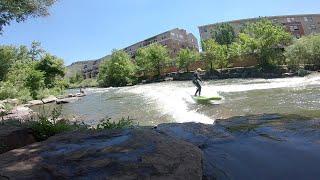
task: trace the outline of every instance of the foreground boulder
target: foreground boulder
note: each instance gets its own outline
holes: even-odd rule
[[[35,137],[34,139],[33,133],[31,129],[19,126],[19,122],[14,122],[10,122],[10,124],[4,124],[0,125],[0,154],[11,150],[14,149],[22,147],[36,142]],[[16,125],[12,124],[16,123]],[[0,178],[1,180],[1,175]]]
[[[225,120],[217,120],[215,125],[207,125],[194,123],[176,124],[168,124],[158,125],[157,130],[161,133],[166,134],[172,137],[189,142],[202,149],[204,155],[203,166],[204,179],[307,179],[318,179],[320,175],[319,167],[320,163],[320,120],[315,120],[297,116],[263,115],[258,116],[236,117]]]
[[[151,129],[130,129],[128,130],[96,132],[75,132],[53,137],[46,141],[40,143],[36,143],[23,148],[10,151],[0,155],[0,177],[11,179],[73,179],[77,178],[90,179],[189,179],[202,179],[202,154],[200,149],[189,143],[175,139],[159,133]]]

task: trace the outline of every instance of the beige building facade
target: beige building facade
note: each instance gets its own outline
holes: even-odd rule
[[[136,53],[139,48],[145,47],[149,45],[154,43],[158,43],[168,48],[169,52],[172,57],[176,56],[180,49],[185,48],[193,49],[199,51],[199,48],[197,38],[191,33],[189,33],[185,30],[176,28],[154,36],[145,40],[141,41],[123,49],[126,52],[132,57],[134,58]]]
[[[226,22],[221,22],[224,23],[229,23],[234,29],[236,33],[239,33],[243,26],[249,23],[255,22],[261,19],[262,18],[266,18],[270,20],[275,23],[283,25],[289,32],[297,38],[300,38],[301,36],[313,34],[320,33],[320,14],[305,14],[303,15],[293,15],[279,16],[261,17],[248,19],[244,19]],[[201,26],[200,25],[199,29],[201,40],[206,40],[212,38],[212,31],[214,31],[217,26],[218,25],[222,23],[215,23],[217,24],[213,24]]]

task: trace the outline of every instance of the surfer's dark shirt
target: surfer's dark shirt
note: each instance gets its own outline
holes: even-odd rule
[[[195,72],[193,75],[193,77],[192,81],[195,83],[200,83],[197,81],[201,81],[199,74],[200,73]]]

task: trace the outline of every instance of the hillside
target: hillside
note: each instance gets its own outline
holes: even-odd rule
[[[87,70],[91,70],[95,67],[99,67],[100,64],[103,60],[111,58],[110,57],[110,55],[108,55],[99,59],[91,60],[79,61],[75,62],[68,66],[67,67],[66,77],[70,77],[73,76],[76,72],[80,72],[84,69],[85,65]]]

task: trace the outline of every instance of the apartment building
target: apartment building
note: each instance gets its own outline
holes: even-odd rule
[[[236,20],[227,22],[221,22],[224,23],[229,23],[234,29],[236,33],[239,33],[241,29],[245,24],[255,22],[262,18],[266,18],[270,20],[275,23],[283,25],[288,31],[292,33],[296,38],[300,38],[301,36],[313,34],[318,33],[320,33],[320,14],[306,14],[302,15],[294,15],[278,16],[262,17],[247,19]],[[200,25],[199,29],[201,40],[206,40],[211,38],[213,34],[211,34],[220,23],[215,23],[217,24],[213,24],[201,26]]]
[[[185,48],[194,49],[198,51],[199,51],[199,48],[197,38],[191,33],[189,33],[185,30],[176,28],[169,31],[159,34],[147,39],[132,45],[123,49],[126,52],[134,58],[137,50],[140,48],[145,47],[153,43],[157,43],[162,44],[162,45],[167,47],[171,56],[174,57],[176,56],[180,49]]]

